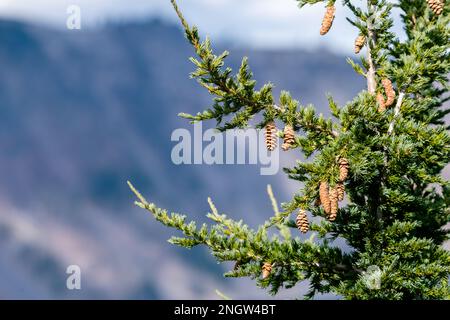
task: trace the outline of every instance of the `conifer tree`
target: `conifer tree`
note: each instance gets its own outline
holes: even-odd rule
[[[198,30],[187,23],[175,1],[171,0],[185,30],[187,39],[193,47],[197,57],[190,59],[197,68],[191,75],[214,97],[212,107],[195,115],[180,114],[193,122],[215,120],[220,131],[253,126],[261,129],[282,123],[289,135],[284,141],[285,151],[300,150],[308,159],[285,170],[289,178],[300,181],[299,192],[280,210],[270,187],[269,192],[275,214],[254,231],[241,221],[234,221],[218,211],[209,198],[211,212],[207,214],[214,224],[197,227],[196,222],[186,222],[186,216],[166,211],[149,202],[130,184],[138,198],[137,205],[151,212],[160,223],[182,231],[183,236],[170,238],[171,243],[188,248],[205,244],[218,261],[235,261],[235,268],[224,275],[231,277],[252,277],[258,285],[275,295],[282,287],[289,288],[307,280],[310,288],[306,299],[321,293],[333,293],[345,299],[449,299],[450,254],[442,247],[449,234],[445,227],[450,221],[450,184],[441,175],[450,158],[450,137],[443,119],[448,112],[444,104],[448,100],[449,48],[449,4],[442,0],[399,0],[394,4],[385,0],[343,1],[340,7],[335,0],[297,0],[300,8],[306,5],[323,5],[324,21],[317,21],[317,35],[333,32],[332,21],[343,14],[343,7],[349,8],[353,15],[347,19],[357,30],[358,40],[347,45],[361,55],[360,63],[348,58],[349,65],[367,81],[367,88],[341,107],[329,96],[330,119],[318,114],[313,106],[303,106],[283,90],[277,103],[270,83],[257,88],[245,57],[236,74],[224,64],[229,52],[216,55],[209,39],[201,41]],[[406,37],[401,39],[392,32],[394,6],[399,10]],[[351,248],[345,251],[333,242],[339,237]],[[312,235],[307,241],[300,239],[297,228]],[[380,286],[369,285],[375,276]],[[267,235],[270,228],[274,228],[275,236]]]

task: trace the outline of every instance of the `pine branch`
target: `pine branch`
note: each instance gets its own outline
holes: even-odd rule
[[[283,237],[285,240],[289,240],[291,238],[291,234],[290,230],[285,224],[286,216],[282,214],[279,210],[277,201],[273,193],[273,191],[271,185],[267,185],[267,192],[272,205],[272,207],[274,214],[274,220],[272,221],[277,221],[275,224],[280,233]],[[269,228],[273,225],[269,223],[265,223],[265,228]]]
[[[340,249],[329,247],[327,243],[318,245],[312,242],[312,237],[309,241],[303,242],[287,238],[282,242],[275,238],[270,241],[267,237],[266,227],[261,227],[256,231],[249,229],[242,221],[236,222],[223,215],[219,215],[217,209],[209,198],[209,203],[213,213],[206,216],[218,224],[209,228],[205,223],[199,230],[194,222],[186,223],[186,217],[177,213],[167,214],[167,211],[156,207],[153,203],[149,203],[132,184],[128,182],[130,188],[138,199],[136,205],[149,211],[158,221],[167,226],[181,231],[185,237],[172,237],[169,242],[187,248],[191,248],[200,245],[206,245],[219,261],[234,261],[238,264],[236,269],[227,273],[226,276],[237,277],[260,277],[261,271],[260,266],[265,262],[269,261],[278,272],[267,279],[263,279],[258,283],[263,287],[271,286],[274,294],[285,283],[296,283],[304,279],[303,274],[315,273],[314,268],[320,267],[320,274],[349,271],[350,256],[342,253]],[[297,270],[290,277],[281,280],[277,276],[288,270]]]
[[[215,97],[213,107],[195,115],[180,113],[179,115],[194,122],[207,120],[216,119],[218,124],[222,123],[224,117],[234,113],[234,117],[223,125],[217,128],[220,131],[236,128],[245,128],[250,120],[255,115],[266,108],[273,105],[272,84],[265,84],[259,91],[254,90],[256,83],[252,78],[253,76],[249,69],[247,58],[242,59],[242,63],[237,75],[231,76],[232,70],[229,68],[223,69],[225,58],[230,54],[226,51],[217,57],[213,52],[208,38],[202,43],[199,38],[198,31],[195,27],[191,28],[183,16],[178,7],[175,0],[171,0],[173,6],[185,30],[186,36],[189,41],[194,47],[199,60],[192,58],[191,61],[197,66],[197,70],[191,74],[191,77],[197,79],[201,86],[205,88]]]

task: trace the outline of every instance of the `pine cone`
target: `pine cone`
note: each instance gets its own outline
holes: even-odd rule
[[[301,209],[298,214],[296,220],[296,224],[298,229],[303,233],[307,233],[309,230],[309,224],[307,215],[305,210],[303,209]]]
[[[283,142],[282,149],[285,151],[289,150],[293,145],[295,142],[295,133],[292,126],[290,125],[286,125],[284,129],[284,140]]]
[[[266,146],[269,151],[271,151],[275,150],[277,144],[276,135],[275,137],[276,131],[276,127],[274,122],[272,121],[267,124],[265,128],[266,132],[265,137]]]
[[[320,30],[320,34],[323,35],[327,34],[331,27],[332,26],[335,15],[335,12],[336,10],[334,5],[329,5],[331,6],[327,6],[326,12],[322,21],[322,25]]]
[[[338,194],[338,200],[341,201],[344,199],[345,193],[345,186],[342,182],[338,183],[336,187]]]
[[[355,42],[355,46],[354,50],[355,54],[358,54],[364,46],[365,44],[366,39],[364,35],[360,35],[356,38]]]
[[[392,105],[394,103],[396,94],[394,88],[393,90],[392,82],[388,79],[386,78],[382,80],[382,84],[384,88],[387,99],[385,102],[385,106],[388,107]]]
[[[263,264],[262,271],[262,278],[265,279],[269,276],[272,270],[272,264],[267,262]]]
[[[430,8],[436,15],[440,15],[443,11],[445,3],[445,0],[427,0],[427,2]]]
[[[339,178],[340,182],[343,182],[347,180],[348,176],[349,168],[349,164],[347,159],[345,158],[340,158],[339,161]]]
[[[378,103],[378,111],[380,112],[384,112],[386,109],[386,103],[384,97],[381,93],[378,93],[376,97],[376,99]]]
[[[319,195],[321,203],[325,212],[325,213],[329,215],[331,211],[330,200],[328,183],[323,181],[320,183],[319,190]]]
[[[334,221],[336,219],[338,210],[338,192],[337,188],[332,188],[330,191],[330,203],[331,211],[330,209],[329,219],[330,221]]]

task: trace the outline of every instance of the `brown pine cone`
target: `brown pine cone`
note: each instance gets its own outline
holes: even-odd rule
[[[329,5],[331,6],[327,6],[326,12],[322,21],[322,25],[320,30],[320,34],[323,35],[327,34],[329,31],[333,23],[335,15],[335,12],[336,10],[334,5]]]
[[[388,107],[392,105],[394,103],[396,94],[394,89],[393,88],[392,83],[389,79],[385,78],[386,79],[382,79],[382,84],[384,88],[387,99],[385,102],[385,106]]]
[[[343,182],[347,180],[348,176],[349,168],[349,164],[347,159],[342,157],[342,158],[339,159],[339,178],[340,182]]]
[[[338,194],[338,200],[341,201],[344,199],[345,193],[345,185],[341,182],[339,183],[338,183],[336,187]]]
[[[307,233],[309,230],[309,224],[307,215],[305,210],[301,208],[297,216],[296,221],[297,228],[303,233]]]
[[[337,188],[331,188],[330,191],[330,205],[331,209],[330,213],[329,218],[330,221],[334,221],[336,219],[338,210],[338,192]]]
[[[364,35],[360,35],[356,38],[355,42],[355,46],[354,50],[355,54],[358,54],[364,46],[365,44],[366,39]]]
[[[445,0],[427,0],[427,2],[430,8],[436,15],[440,15],[443,11],[445,3]]]
[[[274,121],[270,122],[266,125],[265,130],[266,130],[265,137],[266,146],[269,151],[271,151],[275,150],[277,144],[276,135],[276,129],[277,131]]]
[[[330,203],[329,188],[328,183],[324,181],[323,180],[320,184],[319,189],[319,195],[321,203],[326,214],[330,215],[331,209]]]
[[[378,103],[378,111],[380,112],[384,112],[386,109],[386,103],[383,95],[384,94],[378,93],[376,97],[376,99]]]
[[[286,125],[284,129],[284,140],[282,145],[282,149],[285,151],[289,150],[294,144],[295,142],[295,133],[293,127],[290,125]]]
[[[270,276],[270,274],[272,270],[272,264],[267,262],[263,264],[262,271],[262,278],[265,279]]]

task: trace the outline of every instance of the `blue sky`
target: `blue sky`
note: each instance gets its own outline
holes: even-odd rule
[[[319,29],[324,10],[324,4],[319,4],[298,9],[296,1],[292,0],[178,0],[179,4],[189,21],[195,24],[205,33],[218,40],[232,41],[242,46],[249,46],[263,48],[292,48],[315,49],[319,47],[326,47],[334,51],[345,54],[351,54],[353,47],[353,41],[358,33],[344,18],[350,14],[345,8],[338,7],[335,21],[332,31],[324,37],[319,36]],[[80,6],[82,15],[82,27],[87,28],[113,20],[130,20],[158,16],[176,22],[176,18],[169,0],[20,0],[0,0],[0,15],[25,20],[49,24],[56,27],[64,28],[67,15],[66,10],[68,6],[74,4]]]

